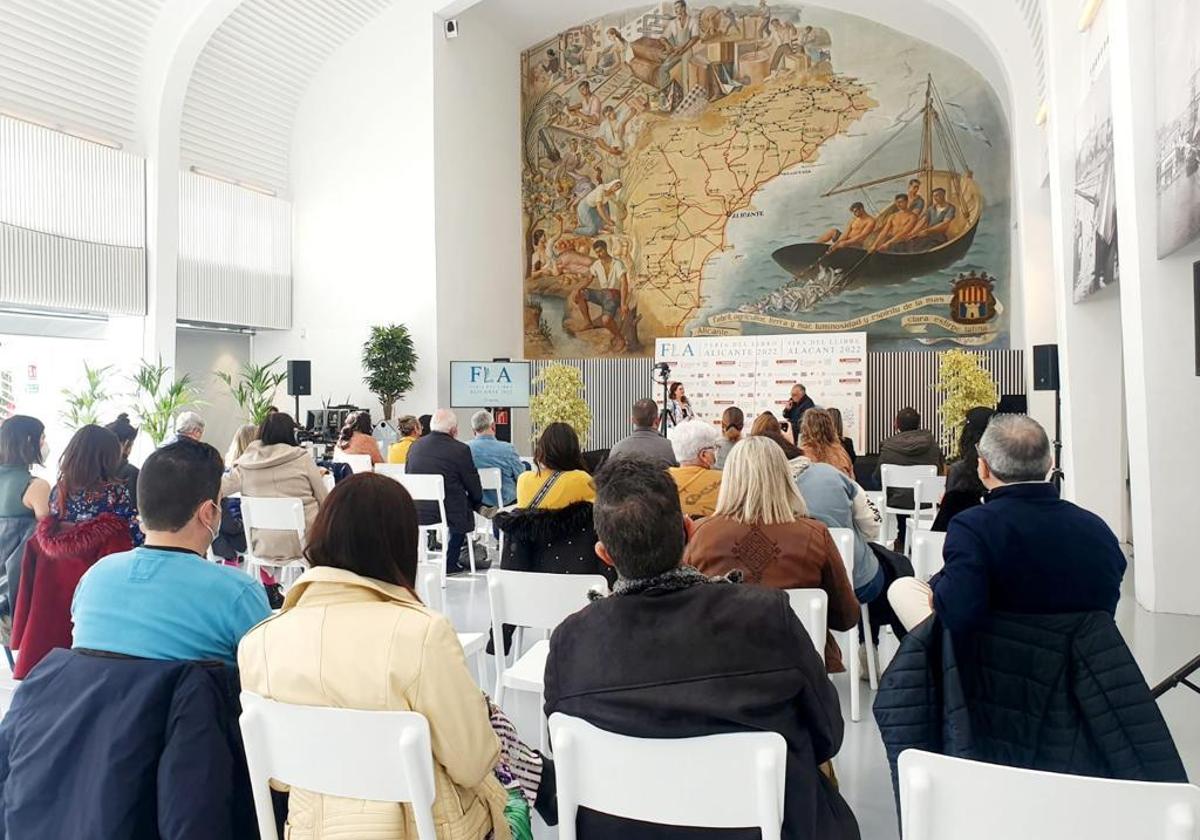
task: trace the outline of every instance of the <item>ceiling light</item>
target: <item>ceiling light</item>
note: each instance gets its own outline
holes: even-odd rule
[[[1035,123],[1039,126],[1044,126],[1048,120],[1049,110],[1048,102],[1043,99],[1035,116]]]
[[[120,142],[79,129],[37,118],[5,108],[0,108],[0,115],[16,120],[70,136],[83,141],[117,150],[122,150],[123,146]]]
[[[1082,10],[1078,23],[1078,30],[1083,33],[1090,28],[1096,17],[1104,0],[1087,0]]]
[[[277,192],[267,187],[206,170],[193,165],[189,167],[189,171],[198,176],[219,181],[265,195],[271,197],[277,197]]]

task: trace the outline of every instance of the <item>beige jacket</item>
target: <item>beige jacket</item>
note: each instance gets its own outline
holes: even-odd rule
[[[222,481],[222,496],[240,492],[243,496],[274,498],[299,498],[304,504],[306,527],[310,527],[328,493],[322,476],[312,457],[305,449],[283,443],[266,446],[255,440],[237,460]],[[299,556],[300,546],[294,534],[285,531],[263,531],[254,533],[254,553],[261,558],[294,558]]]
[[[338,569],[319,567],[307,571],[289,591],[282,611],[250,631],[241,642],[238,656],[242,686],[246,690],[286,703],[370,710],[415,711],[425,715],[430,725],[437,794],[433,812],[439,840],[483,840],[494,828],[496,840],[511,840],[503,812],[508,796],[492,773],[500,754],[500,743],[491,726],[485,698],[470,676],[457,635],[447,619],[420,604],[408,590]],[[287,839],[292,840],[416,840],[416,829],[408,806],[324,796],[293,788],[290,793]]]

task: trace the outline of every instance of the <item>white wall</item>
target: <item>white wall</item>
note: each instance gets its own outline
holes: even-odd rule
[[[311,359],[314,396],[301,402],[302,412],[328,398],[338,404],[348,399],[379,414],[379,404],[362,383],[361,347],[373,324],[405,323],[413,334],[420,361],[413,391],[396,407],[399,413],[427,414],[436,406],[438,359],[434,234],[431,10],[424,2],[399,2],[341,47],[319,72],[298,108],[292,151],[294,312],[292,330],[260,333],[255,342],[255,358]]]
[[[251,337],[247,334],[225,331],[179,328],[176,337],[176,376],[190,375],[193,384],[197,387],[202,404],[195,409],[206,419],[204,440],[224,454],[235,432],[248,421],[222,381],[215,376],[216,371],[236,374],[240,366],[251,358]],[[283,405],[278,405],[281,409],[291,411]]]

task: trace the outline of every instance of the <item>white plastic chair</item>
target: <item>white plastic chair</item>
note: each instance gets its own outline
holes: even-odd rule
[[[903,840],[1013,840],[1061,840],[1068,837],[1095,840],[1195,840],[1200,837],[1200,788],[1192,785],[1115,780],[1029,770],[948,757],[917,750],[907,750],[899,757],[899,782]]]
[[[483,468],[478,470],[483,491],[494,491],[498,511],[509,509],[503,506],[502,490],[503,478],[499,468]],[[495,546],[497,551],[497,557],[502,557],[504,535],[501,530],[499,537],[495,537],[494,526],[491,520],[476,513],[474,517],[475,527],[472,537],[482,537],[491,545]],[[474,539],[468,539],[468,548],[472,571],[475,571]]]
[[[379,474],[393,478],[397,478],[406,474],[406,464],[397,464],[381,463],[374,466],[374,471]]]
[[[850,681],[851,705],[851,721],[858,722],[861,718],[861,665],[859,661],[859,642],[857,626],[846,631],[847,665]],[[842,528],[830,528],[830,532],[842,558],[848,577],[852,585],[855,557],[855,536],[852,529]],[[878,678],[875,646],[872,637],[868,609],[865,604],[860,606],[867,658],[869,684],[872,690],[878,690]]]
[[[280,584],[284,586],[286,577],[293,572],[297,578],[308,566],[302,554],[306,544],[306,525],[303,501],[296,498],[270,498],[241,496],[241,510],[247,547],[245,558],[246,572],[256,580],[260,579],[260,570],[265,569],[273,570]],[[290,531],[295,533],[299,543],[300,554],[293,558],[260,558],[254,552],[253,534],[255,530]]]
[[[446,572],[449,532],[445,507],[445,495],[444,478],[440,475],[417,475],[403,473],[389,475],[404,486],[414,501],[436,503],[439,511],[439,522],[429,525],[420,525],[418,531],[418,556],[424,558],[426,562],[440,561],[441,588],[446,588]],[[434,534],[440,542],[440,550],[429,549],[428,537],[430,533]]]
[[[946,476],[935,476],[931,478],[922,478],[914,482],[914,511],[908,518],[908,528],[914,532],[931,528],[938,514],[940,504],[946,488]],[[908,541],[911,546],[911,538]]]
[[[944,566],[943,555],[946,533],[922,530],[915,533],[913,537],[912,561],[915,577],[920,580],[926,582]]]
[[[902,466],[886,464],[880,468],[883,505],[880,509],[883,516],[883,523],[880,542],[888,546],[895,538],[895,532],[892,528],[892,522],[899,516],[911,516],[914,512],[913,508],[888,506],[888,491],[894,489],[906,489],[915,490],[915,481],[925,478],[933,478],[937,476],[937,467],[930,465]],[[911,528],[906,533],[904,553],[909,554]]]
[[[348,454],[336,448],[332,459],[334,463],[344,463],[348,464],[354,474],[364,473],[372,471],[372,463],[370,455],[355,454]]]
[[[828,595],[824,590],[811,588],[785,590],[791,607],[803,625],[813,643],[815,649],[823,664],[825,660],[825,648],[827,629]]]
[[[783,819],[787,745],[781,734],[761,732],[729,733],[690,738],[642,739],[609,733],[579,719],[556,712],[548,721],[555,749],[560,840],[575,840],[577,809],[585,807],[619,817],[664,825],[715,828],[759,827],[763,840],[780,840]]]
[[[493,568],[488,573],[488,592],[495,649],[496,677],[493,699],[497,706],[502,706],[506,690],[535,692],[538,696],[540,709],[544,685],[544,672],[549,650],[549,641],[544,639],[534,643],[525,654],[520,654],[524,628],[551,631],[563,620],[588,604],[588,591],[597,587],[607,591],[608,583],[601,575],[572,575],[513,571]],[[517,626],[510,645],[514,664],[508,665],[503,650],[503,627],[506,623]],[[547,745],[543,726],[543,748]]]
[[[481,687],[485,685],[487,676],[483,663],[483,655],[486,649],[488,634],[479,632],[458,632],[457,636],[464,653],[465,658],[477,682]],[[443,592],[438,584],[440,577],[438,570],[428,563],[424,563],[418,568],[417,581],[417,595],[430,609],[445,614]]]
[[[370,711],[291,705],[268,700],[250,692],[241,693],[243,711],[240,720],[261,840],[278,840],[269,779],[321,794],[357,800],[408,803],[415,818],[418,840],[436,840],[432,808],[436,796],[429,726],[424,716],[414,712]]]

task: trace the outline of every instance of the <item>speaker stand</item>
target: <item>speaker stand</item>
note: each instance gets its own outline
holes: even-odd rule
[[[1054,452],[1053,469],[1050,475],[1050,481],[1061,495],[1065,475],[1061,468],[1062,436],[1061,431],[1061,389],[1055,388],[1055,435],[1053,443]]]
[[[300,403],[299,394],[294,394],[295,404],[295,413],[293,416],[294,421],[298,427],[304,428],[304,424],[300,417]]]

